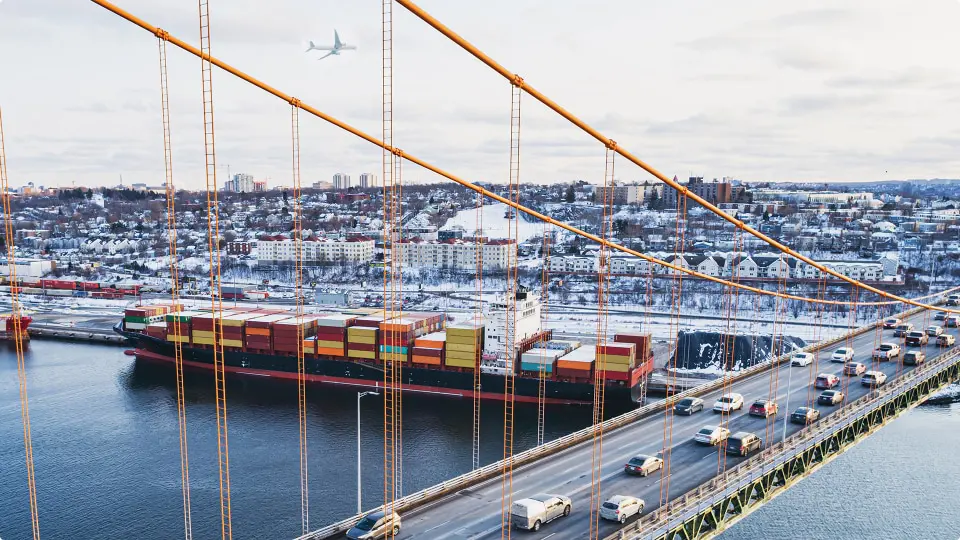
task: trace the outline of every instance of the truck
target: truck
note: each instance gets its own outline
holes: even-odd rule
[[[513,502],[511,509],[511,523],[514,527],[525,530],[538,531],[542,525],[558,518],[568,516],[572,509],[572,502],[570,498],[562,495],[544,494],[539,494]]]

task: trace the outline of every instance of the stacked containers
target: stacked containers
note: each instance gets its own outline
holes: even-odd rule
[[[166,339],[171,342],[190,343],[191,331],[191,322],[193,317],[202,314],[202,312],[196,311],[179,311],[181,312],[168,313],[165,317],[167,335]]]
[[[317,324],[316,335],[314,339],[316,354],[341,357],[345,356],[345,344],[347,336],[347,330],[353,323],[357,317],[355,315],[343,314],[334,314],[317,320]]]
[[[289,318],[288,314],[281,313],[265,315],[247,320],[245,326],[244,345],[247,350],[258,350],[267,351],[272,350],[272,336],[273,324],[277,321]]]
[[[224,347],[242,348],[244,345],[244,325],[247,320],[253,319],[262,316],[262,314],[251,312],[246,312],[238,313],[234,312],[228,315],[226,314],[221,318],[223,331],[222,342]]]
[[[649,333],[619,333],[615,335],[614,341],[624,343],[632,343],[636,345],[636,359],[638,364],[641,364],[649,359],[651,355],[651,351],[650,347],[651,337]]]
[[[462,323],[448,326],[446,332],[446,348],[444,365],[450,367],[475,369],[477,365],[483,348],[484,325],[476,323]]]
[[[164,315],[171,310],[169,305],[143,305],[133,308],[129,308],[125,310],[124,317],[124,327],[128,330],[145,330],[149,324],[163,321]]]
[[[557,368],[556,373],[558,377],[580,380],[589,380],[593,377],[593,372],[596,356],[596,351],[594,347],[580,347],[561,357],[557,361]]]
[[[192,341],[194,345],[214,345],[215,341],[214,337],[215,333],[215,320],[218,316],[211,312],[206,312],[193,317],[191,322],[192,330]],[[234,312],[228,311],[220,312],[219,318],[229,317]]]
[[[415,336],[415,326],[421,329],[425,327],[424,319],[416,319],[403,317],[388,320],[380,323],[380,342],[379,349],[381,360],[396,362],[406,362]]]
[[[562,349],[554,349],[538,346],[537,345],[521,355],[520,371],[539,376],[541,369],[545,374],[552,375],[558,358],[562,356],[566,351]]]
[[[379,328],[374,327],[358,325],[350,326],[347,330],[347,356],[353,359],[366,360],[376,360],[378,357],[377,351]]]
[[[146,335],[159,339],[166,339],[167,335],[166,323],[162,321],[158,322],[154,322],[147,325],[146,330]]]
[[[273,346],[275,351],[280,352],[288,352],[297,353],[300,340],[305,338],[311,335],[311,331],[316,325],[316,318],[308,316],[296,317],[295,316],[276,321],[273,325]]]
[[[443,363],[446,340],[446,332],[435,332],[416,338],[413,349],[412,362],[416,364],[432,365],[439,366]]]
[[[636,345],[633,343],[624,343],[612,342],[605,345],[596,345],[597,357],[596,369],[604,369],[606,379],[622,381],[628,381],[630,377],[630,370],[634,367],[636,358]]]

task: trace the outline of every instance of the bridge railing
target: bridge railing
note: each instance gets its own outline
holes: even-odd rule
[[[778,365],[798,352],[813,352],[828,347],[873,330],[883,322],[877,321],[840,335],[755,365],[729,376],[716,379],[711,382],[675,394],[669,399],[641,407],[605,421],[601,424],[591,426],[514,455],[512,460],[514,468],[525,466],[543,457],[563,451],[575,445],[589,440],[601,429],[605,433],[619,429],[664,410],[668,403],[674,403],[681,398],[703,395],[723,388],[725,383],[736,382],[752,377],[767,370],[773,364]],[[499,476],[507,460],[501,460],[395,500],[393,509],[398,512],[408,511],[443,496]],[[299,537],[295,540],[318,540],[328,538],[348,530],[370,511],[383,510],[382,505],[371,510],[345,519]],[[902,318],[921,312],[924,308],[913,308],[899,314]],[[931,304],[943,302],[942,295]]]
[[[822,442],[836,432],[886,404],[900,395],[955,364],[960,353],[956,348],[937,357],[937,359],[904,374],[891,383],[845,405],[839,410],[813,425],[764,450],[740,465],[706,482],[675,499],[676,503],[670,506],[664,511],[659,510],[610,536],[604,540],[617,540],[636,537],[631,533],[641,533],[643,537],[659,538],[696,515],[705,507],[732,494],[798,454]]]

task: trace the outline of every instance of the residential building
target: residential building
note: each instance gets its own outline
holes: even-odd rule
[[[370,173],[361,173],[359,177],[359,188],[373,188],[380,187],[379,184],[377,175]]]
[[[230,255],[250,255],[252,247],[250,241],[233,241],[227,243],[226,246],[227,253]]]
[[[467,270],[475,270],[477,263],[477,242],[473,239],[437,241],[424,241],[417,239],[403,241],[397,244],[403,265],[411,267],[425,267]],[[501,270],[507,268],[508,261],[511,254],[511,249],[515,253],[517,245],[513,239],[491,239],[481,241],[482,269],[487,270]]]
[[[364,237],[356,237],[345,240],[336,240],[309,236],[303,240],[302,247],[303,265],[314,265],[328,263],[368,263],[374,260],[374,240]],[[258,264],[293,264],[296,260],[296,241],[279,235],[256,240],[254,247]]]
[[[15,261],[15,272],[17,277],[24,278],[34,278],[43,276],[52,271],[56,268],[56,262],[51,260],[17,258]],[[9,264],[5,258],[0,261],[0,275],[9,276]]]
[[[350,175],[343,173],[335,173],[332,180],[334,189],[339,190],[348,190],[351,186],[351,179]]]
[[[233,177],[224,182],[223,190],[227,192],[242,193],[249,193],[255,191],[254,183],[255,183],[253,175],[242,173],[233,174]]]
[[[639,204],[642,200],[642,196],[640,186],[636,185],[615,185],[613,191],[614,204],[624,205],[629,204]]]
[[[692,177],[689,178],[685,187],[692,193],[704,199],[708,202],[714,205],[733,202],[733,184],[725,177],[721,182],[714,178],[712,182],[705,182],[703,177]],[[665,208],[676,208],[679,192],[673,188],[665,187],[663,194]]]

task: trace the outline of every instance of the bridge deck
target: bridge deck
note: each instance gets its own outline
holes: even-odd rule
[[[570,517],[546,525],[537,533],[524,534],[524,538],[583,538],[589,534],[589,504],[591,477],[591,444],[586,442],[514,471],[514,500],[540,492],[563,494],[572,497],[574,510]],[[449,495],[403,515],[404,525],[400,538],[444,539],[479,539],[499,537],[501,490],[499,477],[464,491]],[[623,464],[633,455],[641,453],[656,454],[662,446],[664,414],[657,414],[605,436],[603,447],[602,493],[604,498],[617,494],[638,496],[648,502],[644,515],[659,506],[662,477],[656,473],[645,479],[623,474]],[[692,436],[703,425],[719,423],[719,416],[710,412],[709,407],[719,394],[719,390],[703,396],[708,410],[689,417],[675,416],[673,422],[672,464],[669,485],[671,497],[676,497],[712,478],[718,471],[718,449],[693,443]],[[786,365],[781,368],[777,400],[782,408],[777,418],[775,441],[782,441],[784,416],[807,400],[810,367],[790,367]],[[747,416],[746,409],[753,400],[768,396],[770,379],[768,371],[736,383],[732,390],[745,395],[745,409],[731,416],[728,426],[732,432],[743,430],[754,432],[764,438],[766,420]],[[853,341],[857,360],[871,368],[870,355],[875,343],[875,333],[871,331],[855,337]],[[829,350],[822,352],[817,372],[841,374],[842,364],[829,362]],[[866,394],[868,390],[855,378],[850,378],[846,401],[852,401]],[[899,361],[881,363],[881,369],[892,379],[897,373]],[[605,521],[601,526],[601,536],[615,532],[620,526]],[[727,456],[725,468],[730,469],[742,462],[743,458]],[[907,319],[919,327],[924,323],[922,312]],[[928,359],[940,353],[934,344],[927,348]],[[816,406],[826,416],[839,407]],[[802,426],[787,424],[787,435],[795,433]],[[891,330],[883,331],[883,340],[895,341]],[[905,373],[913,366],[902,366]],[[957,328],[950,331],[957,336]]]

